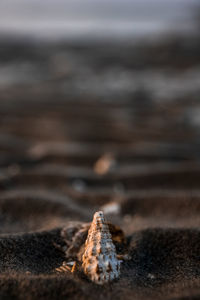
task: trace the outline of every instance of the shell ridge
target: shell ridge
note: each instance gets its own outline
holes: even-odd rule
[[[113,280],[114,279],[119,277],[120,273],[120,265],[121,261],[117,259],[116,250],[115,246],[112,241],[112,237],[107,224],[104,217],[103,212],[100,211],[95,213],[90,228],[88,232],[88,236],[85,243],[85,249],[84,253],[82,257],[82,265],[84,273],[93,281],[98,284],[103,284]]]

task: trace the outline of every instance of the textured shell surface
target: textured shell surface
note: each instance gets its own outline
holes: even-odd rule
[[[82,266],[85,274],[94,282],[98,284],[103,284],[113,280],[119,277],[120,273],[120,265],[121,261],[117,259],[116,250],[114,243],[113,245],[112,237],[108,225],[105,220],[103,212],[99,211],[94,214],[93,220],[91,224],[85,244],[85,248],[84,253],[82,257]]]

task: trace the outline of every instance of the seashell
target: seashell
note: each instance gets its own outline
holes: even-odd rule
[[[80,253],[83,246],[84,246],[86,238],[87,238],[88,230],[90,226],[90,223],[70,222],[69,222],[68,226],[64,227],[61,233],[62,238],[63,238],[66,245],[66,249],[65,250],[63,245],[62,249],[65,254],[67,260],[68,259],[72,259],[80,261],[82,260],[82,254],[84,253]]]
[[[65,255],[66,261],[75,260],[78,262],[82,263],[82,258],[85,248],[85,242],[87,238],[88,234],[88,231],[90,227],[91,223],[77,222],[68,222],[68,223],[61,231],[61,236],[64,243],[64,245],[59,245],[55,244],[54,246],[64,253]],[[126,239],[122,230],[117,226],[110,223],[107,223],[110,232],[112,237],[112,240],[115,246],[119,248],[124,249],[126,246]]]
[[[106,223],[102,210],[94,214],[93,220],[91,224],[85,244],[85,248],[84,253],[82,257],[82,265],[84,273],[94,282],[98,284],[103,284],[113,280],[119,277],[120,273],[120,265],[121,261],[117,257],[115,245],[113,243],[111,234],[109,230],[108,224]]]
[[[66,263],[65,262],[59,267],[55,269],[56,273],[62,273],[69,272],[74,273],[74,272],[76,268],[76,262],[74,261]]]
[[[97,160],[94,166],[94,170],[96,174],[101,175],[103,175],[109,172],[110,170],[116,163],[114,156],[110,153],[106,153]]]

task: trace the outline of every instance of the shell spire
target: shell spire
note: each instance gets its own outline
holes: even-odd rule
[[[99,211],[94,214],[93,220],[91,224],[85,244],[85,248],[84,253],[82,257],[82,266],[85,274],[94,282],[98,284],[103,284],[113,280],[119,277],[120,271],[120,265],[121,261],[117,259],[116,250],[114,243],[113,245],[112,237],[107,224],[104,218],[104,215],[102,211]]]

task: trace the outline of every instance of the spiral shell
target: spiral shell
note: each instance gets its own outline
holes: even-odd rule
[[[98,284],[103,284],[113,280],[119,277],[120,273],[120,265],[121,261],[117,259],[116,249],[112,241],[112,238],[109,229],[108,225],[105,221],[104,216],[102,210],[94,214],[93,220],[91,224],[85,244],[85,248],[84,253],[82,257],[82,265],[84,273],[94,282]]]

